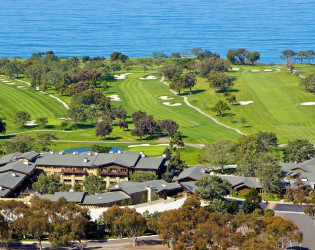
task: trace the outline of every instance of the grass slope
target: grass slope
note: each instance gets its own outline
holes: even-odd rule
[[[119,80],[108,83],[110,85],[108,94],[117,93],[121,98],[123,102],[116,103],[125,107],[130,114],[138,110],[142,110],[154,116],[156,120],[168,119],[172,119],[180,125],[180,131],[184,134],[186,142],[197,143],[207,143],[219,140],[224,138],[234,140],[240,136],[235,131],[227,129],[214,123],[209,119],[186,105],[181,97],[175,96],[171,93],[165,85],[159,82],[159,80],[152,80],[142,81],[137,79],[145,75],[142,73],[134,73],[136,74],[129,75],[126,80]],[[175,99],[168,101],[172,103],[182,103],[182,106],[173,107],[169,107],[162,104],[164,101],[158,98],[161,96],[168,96]]]
[[[54,99],[41,93],[31,90],[29,87],[17,88],[17,85],[7,85],[0,82],[0,116],[4,118],[7,125],[7,133],[19,132],[19,129],[13,124],[15,113],[19,111],[25,111],[30,113],[32,121],[39,117],[49,117],[49,124],[59,124],[61,120],[56,119],[65,116],[66,110],[62,104],[58,102]]]
[[[300,103],[307,102],[315,102],[315,96],[309,93],[299,86],[300,79],[296,76],[291,75],[288,70],[281,68],[279,73],[274,67],[272,72],[263,72],[264,67],[270,69],[270,66],[261,67],[241,66],[239,71],[229,73],[230,76],[235,78],[232,94],[235,95],[238,101],[254,101],[254,103],[249,105],[230,105],[232,109],[223,116],[217,118],[222,122],[228,125],[235,127],[248,134],[260,131],[269,131],[276,132],[280,140],[280,143],[287,143],[287,141],[297,138],[305,138],[315,143],[315,106],[301,106]],[[197,93],[188,97],[192,104],[200,108],[211,115],[215,115],[210,109],[217,101],[225,99],[222,93],[216,93],[210,89],[207,80],[199,78],[198,83],[194,89]],[[303,72],[302,74],[307,75],[314,70],[315,66],[306,66],[302,67],[300,65],[296,67]],[[240,118],[245,118],[248,122],[248,126],[243,127],[239,122]],[[259,72],[250,72],[251,69],[262,70]]]

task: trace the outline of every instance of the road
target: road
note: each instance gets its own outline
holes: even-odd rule
[[[107,249],[111,250],[130,249],[150,249],[150,250],[154,249],[161,250],[168,249],[167,247],[163,246],[161,241],[157,235],[152,236],[146,236],[138,237],[139,246],[135,247],[133,246],[131,238],[116,239],[112,239],[101,241],[87,241],[83,243],[84,249]],[[10,249],[39,249],[37,242],[11,242],[9,248]],[[42,243],[43,249],[51,249],[51,244],[46,241]],[[74,245],[72,246],[65,249],[79,249]]]

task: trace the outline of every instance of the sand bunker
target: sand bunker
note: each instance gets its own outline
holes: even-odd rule
[[[238,71],[240,69],[238,68],[232,68],[232,71]]]
[[[13,82],[6,82],[7,85],[15,85],[15,83]]]
[[[1,81],[5,83],[10,83],[10,81],[4,80]]]
[[[167,96],[160,96],[159,98],[162,100],[171,100],[175,98],[170,98]]]
[[[254,103],[254,101],[240,101],[239,104],[242,105],[248,105]]]
[[[107,96],[112,100],[110,101],[121,101],[120,97],[117,95],[111,95]]]
[[[260,70],[252,70],[249,72],[260,72]]]
[[[118,76],[119,75],[114,75],[114,78],[119,80],[126,79],[126,76],[131,74],[133,73],[124,73],[126,74],[122,74]]]
[[[315,105],[315,102],[304,102],[306,103],[302,103],[299,105],[306,106],[310,106]]]
[[[172,104],[169,102],[164,102],[161,104],[168,106],[174,107],[175,106],[180,106],[183,104],[179,103],[176,103]]]
[[[20,89],[25,87],[23,86],[17,86],[17,88],[21,88]]]
[[[264,69],[265,72],[272,72],[272,69]]]
[[[142,80],[154,80],[158,78],[154,76],[148,76],[145,78],[141,77],[137,79]]]
[[[31,120],[33,121],[28,121],[23,125],[26,126],[37,126],[37,123],[36,125],[35,120]]]

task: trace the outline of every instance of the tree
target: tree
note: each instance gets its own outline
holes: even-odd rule
[[[111,147],[104,146],[96,144],[93,144],[92,146],[91,144],[90,151],[94,152],[103,153],[108,153],[110,151]]]
[[[170,137],[172,137],[177,131],[179,127],[179,126],[175,121],[168,119],[166,120],[164,120],[158,121],[158,125],[160,129]]]
[[[224,172],[224,166],[231,162],[232,151],[231,148],[231,142],[227,140],[221,140],[207,145],[203,148],[202,152],[199,156],[198,159],[200,163],[207,163],[212,164],[212,165],[221,167],[221,170],[223,174]]]
[[[202,50],[201,48],[193,48],[190,50],[191,54],[192,54],[196,56],[203,51]]]
[[[5,134],[6,130],[6,123],[2,121],[4,120],[0,117],[0,133]]]
[[[218,113],[219,116],[221,116],[224,111],[232,110],[231,109],[225,102],[221,101],[220,101],[212,108],[211,107],[211,111]]]
[[[51,149],[49,147],[53,144],[53,140],[57,140],[58,139],[54,134],[50,133],[39,133],[41,134],[37,134],[35,139],[36,145],[40,146],[39,147],[39,150],[43,151],[47,151]]]
[[[171,54],[171,58],[181,58],[180,52],[174,52],[172,53]]]
[[[86,121],[87,119],[86,113],[85,110],[85,106],[82,104],[77,104],[71,103],[67,112],[67,115],[76,126]]]
[[[249,192],[245,195],[245,199],[243,203],[242,204],[242,209],[243,209],[245,214],[247,214],[251,213],[256,209],[258,208],[261,209],[260,204],[262,200],[261,195],[260,197],[258,190],[254,188],[251,188]]]
[[[36,119],[36,123],[43,127],[45,127],[48,122],[48,118],[46,117],[40,117]]]
[[[7,142],[4,144],[4,148],[7,154],[18,152],[22,152],[22,153],[30,151],[33,149],[33,143],[34,139],[29,136],[25,135],[19,135],[15,137],[9,142]]]
[[[19,126],[22,127],[24,126],[26,122],[30,120],[30,114],[24,111],[18,111],[15,115],[14,119],[14,123]]]
[[[40,190],[42,193],[47,194],[52,194],[58,191],[61,186],[59,179],[51,176],[45,176],[44,174],[40,174],[38,179],[36,183],[35,181],[32,186],[33,189]]]
[[[132,130],[131,134],[134,136],[139,136],[141,140],[145,135],[151,136],[156,132],[158,128],[157,124],[154,119],[152,115],[148,115],[140,110],[141,111],[136,112],[132,115],[134,123],[135,123],[135,129]]]
[[[173,136],[170,141],[170,145],[173,149],[177,151],[176,149],[179,149],[184,147],[184,143],[182,137],[182,133],[180,131],[176,131],[173,135]]]
[[[125,121],[119,121],[118,124],[119,128],[123,128],[123,130],[128,129],[128,123]]]
[[[123,63],[127,61],[129,59],[128,56],[125,55],[120,52],[113,52],[110,56],[110,60],[111,62],[118,61],[122,62]]]
[[[211,200],[217,198],[219,199],[229,194],[229,190],[231,185],[227,180],[224,180],[217,176],[213,176],[207,175],[195,181],[195,186],[197,187],[196,191],[199,196],[204,199]]]
[[[192,73],[184,73],[186,74],[182,74],[179,78],[179,81],[183,83],[181,84],[185,87],[183,88],[189,88],[190,92],[191,95],[192,93],[192,87],[195,86],[197,80],[196,79],[196,75]]]
[[[62,121],[60,125],[61,128],[64,132],[66,130],[69,124],[70,123],[66,121]]]
[[[292,60],[296,53],[292,50],[285,50],[281,52],[281,58],[286,60],[286,64],[289,65],[293,64],[292,63]]]
[[[138,171],[134,173],[130,176],[130,181],[137,182],[144,182],[154,180],[156,180],[158,176],[157,176],[155,172],[142,171]]]
[[[288,143],[284,150],[284,157],[285,161],[294,162],[300,162],[302,161],[311,159],[315,154],[315,150],[312,144],[309,140],[305,139],[295,139],[297,140],[289,141]]]
[[[38,240],[40,250],[42,250],[42,247],[41,238],[48,229],[49,227],[49,223],[47,214],[45,214],[45,210],[43,209],[39,209],[41,210],[34,211],[29,215],[29,219],[27,223],[27,231],[29,235]]]
[[[253,51],[252,53],[248,52],[246,55],[246,57],[252,64],[253,65],[254,65],[256,60],[257,62],[260,58],[260,53],[257,51]]]
[[[176,151],[175,154],[169,156],[169,159],[170,161],[165,172],[162,177],[166,182],[171,182],[174,176],[177,176],[183,169],[187,167],[186,162],[181,159],[180,155],[180,151]]]
[[[177,91],[179,95],[181,92],[185,87],[185,82],[181,81],[179,77],[174,77],[171,82],[170,87],[169,85],[170,89],[173,89]]]
[[[120,119],[124,121],[126,120],[127,115],[127,111],[121,106],[119,106],[115,111],[115,116]]]
[[[310,61],[314,59],[315,55],[315,54],[314,50],[307,50],[305,51],[306,57],[308,64],[310,64]]]
[[[223,89],[224,91],[228,88],[232,86],[233,86],[233,82],[230,79],[226,73],[222,72],[216,72],[214,71],[210,73],[208,77],[209,82],[209,86],[217,91],[219,89]]]
[[[315,73],[309,75],[305,78],[301,79],[300,86],[302,86],[308,91],[315,93]]]
[[[267,164],[267,165],[259,167],[256,172],[254,176],[258,177],[261,184],[265,192],[269,194],[278,194],[281,192],[282,182],[281,173],[281,169],[278,165]]]
[[[242,117],[241,119],[240,117],[240,122],[242,125],[243,128],[247,123],[248,125],[248,123],[247,119]]]
[[[306,52],[304,51],[299,51],[296,55],[298,60],[299,60],[302,65],[304,59],[306,59]]]
[[[109,121],[105,120],[106,121],[101,121],[97,123],[96,128],[96,136],[102,136],[104,140],[105,138],[105,137],[111,133],[113,129],[112,125]]]
[[[169,80],[173,80],[172,79],[180,76],[182,72],[182,68],[173,63],[165,63],[161,68],[160,70],[161,74],[168,78]]]
[[[196,69],[201,77],[208,77],[208,76],[212,71],[221,72],[227,72],[230,66],[230,63],[226,60],[219,58],[215,57],[211,57],[209,58],[204,59],[201,61],[197,62],[196,67]]]
[[[83,182],[83,186],[86,191],[90,194],[100,193],[104,191],[105,190],[106,184],[103,179],[104,178],[97,176],[93,175],[89,175],[91,176],[86,177],[84,181]]]

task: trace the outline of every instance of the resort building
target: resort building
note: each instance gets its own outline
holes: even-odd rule
[[[58,154],[52,151],[52,152],[40,154],[37,158],[35,163],[37,169],[41,169],[47,175],[58,176],[61,182],[74,186],[77,183],[81,183],[89,175],[94,175],[103,177],[107,187],[123,181],[128,181],[129,177],[135,172],[140,171],[147,171],[154,172],[159,176],[165,171],[167,162],[165,158],[161,157],[147,157],[142,153],[140,154],[127,151],[115,153],[99,153],[89,152],[82,154],[75,153],[71,155],[65,154],[61,152]]]

